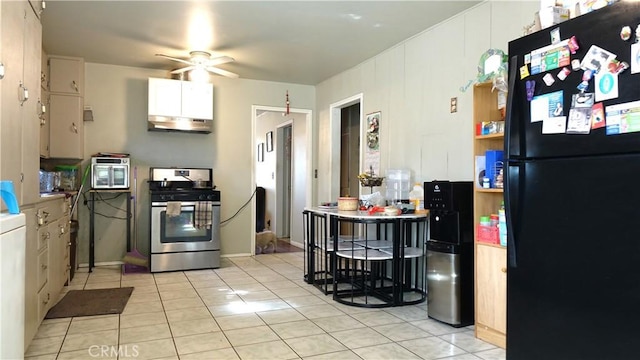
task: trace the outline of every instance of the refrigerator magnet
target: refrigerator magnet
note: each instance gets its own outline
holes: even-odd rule
[[[552,74],[548,73],[543,77],[543,80],[547,86],[551,86],[555,81]]]
[[[609,72],[616,75],[621,73],[627,69],[629,68],[629,64],[623,61],[621,63],[619,60],[615,59],[608,64],[608,68]]]
[[[591,119],[591,127],[592,129],[596,129],[601,128],[605,126],[605,117],[604,108],[602,103],[597,103],[592,106]]]
[[[633,74],[640,73],[640,43],[635,43],[631,45],[631,53],[630,62],[631,74]]]
[[[588,85],[589,85],[588,81],[582,81],[577,87],[577,88],[580,92],[584,92],[588,89]]]
[[[607,72],[605,73],[599,73],[595,75],[595,101],[599,102],[604,100],[613,99],[618,97],[618,78],[617,74],[612,74]]]
[[[556,44],[560,42],[561,40],[560,33],[560,29],[558,28],[556,28],[550,31],[551,44]]]
[[[572,108],[569,112],[569,117],[568,117],[566,133],[569,134],[589,134],[591,127],[591,108]]]
[[[521,79],[523,79],[529,76],[530,74],[529,75],[528,65],[524,64],[520,69],[520,75]]]
[[[571,72],[567,67],[565,67],[556,75],[559,80],[564,81],[566,78]]]
[[[593,106],[594,102],[594,93],[581,93],[577,94],[573,94],[572,97],[571,107],[573,108],[586,107],[590,108]]]
[[[532,100],[535,90],[535,81],[531,80],[527,80],[529,81],[526,81],[526,92],[527,100],[530,101]]]
[[[575,71],[579,70],[581,68],[580,61],[581,60],[575,59],[571,61],[572,70]]]
[[[631,27],[629,26],[623,26],[620,32],[620,36],[623,41],[627,41],[630,39],[631,35]]]
[[[568,46],[571,54],[575,54],[579,48],[580,48],[576,37],[574,36],[573,36],[569,39],[568,44]]]

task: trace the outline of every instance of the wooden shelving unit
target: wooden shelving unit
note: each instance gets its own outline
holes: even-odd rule
[[[502,246],[479,242],[475,240],[475,337],[506,349],[506,248]],[[492,83],[482,83],[474,86],[473,100],[474,156],[483,156],[487,150],[499,150],[504,148],[504,134],[475,135],[475,130],[478,123],[501,120],[503,116],[497,106],[498,91],[492,91]],[[503,199],[503,189],[487,189],[478,187],[478,179],[475,179],[474,192],[474,229],[477,228],[481,216],[485,215],[496,214]]]

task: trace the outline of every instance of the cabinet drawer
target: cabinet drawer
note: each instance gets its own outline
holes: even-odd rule
[[[51,234],[48,226],[45,226],[38,229],[38,240],[37,249],[39,253],[42,250],[47,247],[51,237]]]
[[[65,206],[66,202],[63,198],[60,198],[40,203],[38,206],[37,214],[38,224],[42,226],[50,223],[62,217],[65,211]]]
[[[46,283],[48,279],[49,256],[49,249],[47,248],[38,255],[38,266],[37,279],[38,289],[41,289]]]
[[[51,303],[51,297],[47,287],[45,286],[38,294],[38,317],[39,321],[42,321],[46,315],[47,312],[50,307]]]

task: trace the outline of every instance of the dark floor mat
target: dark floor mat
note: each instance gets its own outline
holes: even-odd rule
[[[45,317],[47,319],[101,315],[122,313],[134,288],[132,287],[127,287],[123,288],[98,289],[86,290],[71,290],[53,307],[49,311]]]

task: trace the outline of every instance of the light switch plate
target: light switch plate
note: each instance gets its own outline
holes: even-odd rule
[[[454,113],[457,112],[457,97],[452,97],[450,101],[450,113]]]

